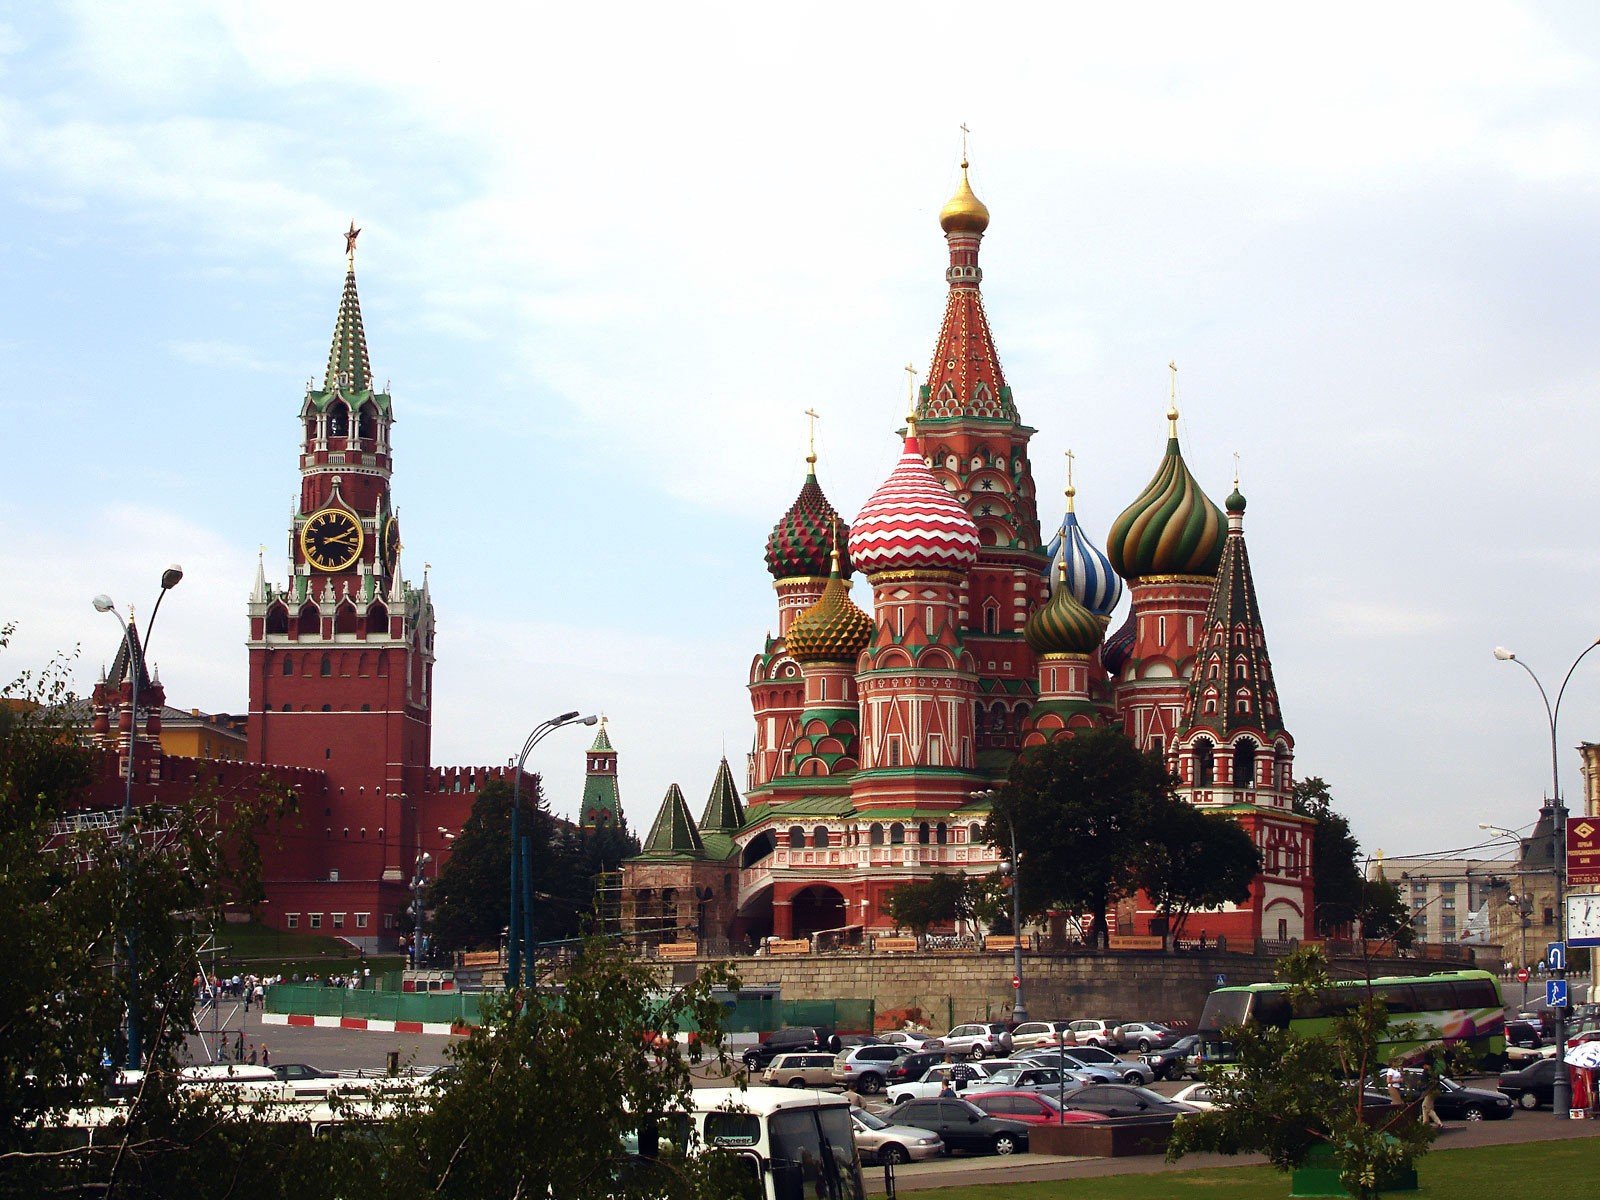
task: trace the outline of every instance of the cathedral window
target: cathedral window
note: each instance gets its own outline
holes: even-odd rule
[[[975,732],[981,735],[985,732],[986,719],[983,703],[980,701],[974,703],[974,722]]]
[[[968,834],[968,841],[972,844],[979,844],[982,839],[982,826],[976,823],[969,825]]]
[[[1208,740],[1201,739],[1195,743],[1193,754],[1193,776],[1194,784],[1199,787],[1212,787],[1215,779],[1215,761],[1213,744]]]
[[[985,603],[983,613],[983,625],[985,633],[993,634],[998,632],[999,612],[999,605],[992,598]]]
[[[309,636],[314,637],[320,635],[321,627],[319,610],[315,604],[309,602],[300,609],[298,621],[298,635],[304,637]]]
[[[327,704],[323,704],[321,707],[321,711],[326,712],[331,712],[331,705]]]
[[[931,844],[931,825],[927,822],[921,822],[918,829],[917,841],[919,845],[927,845]]]
[[[329,411],[328,418],[328,433],[330,437],[346,437],[348,433],[349,417],[348,408],[342,403],[335,403]]]
[[[826,827],[819,826],[814,828],[812,835],[812,846],[815,848],[824,849],[828,848],[830,841],[829,832]]]
[[[935,828],[935,838],[936,844],[941,845],[947,844],[949,831],[946,823],[940,822]]]
[[[1158,641],[1165,646],[1167,639],[1167,621],[1165,615],[1158,617]]]
[[[884,827],[879,823],[872,823],[869,828],[869,846],[880,846],[884,844]]]
[[[292,711],[292,706],[289,704],[284,704],[282,711],[287,712]]]
[[[890,825],[889,830],[889,840],[891,845],[902,845],[905,841],[905,828],[903,824],[897,822]]]
[[[803,828],[797,826],[791,828],[788,832],[788,849],[803,849],[806,844],[806,835]]]
[[[269,635],[287,635],[289,627],[289,621],[288,612],[285,606],[281,604],[274,604],[268,611],[265,623],[265,632]]]
[[[901,742],[899,738],[891,736],[888,741],[888,755],[889,765],[894,766],[901,766]]]
[[[293,675],[293,667],[292,656],[288,655],[284,655],[282,661],[281,674],[287,677]]]
[[[1257,747],[1253,741],[1247,739],[1240,742],[1233,751],[1233,783],[1235,787],[1248,787],[1256,784],[1256,761]]]

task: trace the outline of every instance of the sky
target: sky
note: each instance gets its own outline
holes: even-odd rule
[[[985,300],[1014,399],[1030,426],[1043,521],[1059,521],[1064,451],[1076,453],[1079,517],[1097,539],[1152,476],[1164,445],[1169,360],[1177,361],[1185,459],[1214,501],[1226,496],[1239,453],[1249,547],[1298,774],[1324,776],[1368,851],[1430,854],[1482,843],[1478,822],[1528,826],[1549,786],[1549,724],[1532,680],[1491,652],[1508,645],[1554,689],[1599,631],[1594,448],[1600,177],[1600,14],[1584,4],[1011,4],[615,5],[140,2],[0,6],[0,619],[19,627],[0,664],[7,678],[66,652],[85,691],[120,635],[89,603],[101,591],[144,612],[169,561],[185,567],[151,640],[171,704],[232,713],[246,709],[245,603],[262,545],[271,579],[283,580],[302,393],[324,366],[344,269],[342,229],[361,225],[358,271],[373,369],[396,397],[396,480],[410,576],[428,562],[439,625],[433,756],[438,765],[502,764],[544,717],[573,708],[607,713],[628,817],[641,828],[676,781],[698,810],[724,752],[740,775],[753,730],[745,682],[777,611],[761,548],[802,481],[807,407],[817,409],[821,484],[849,518],[894,464],[907,361],[925,370],[943,307],[946,254],[936,214],[958,180],[959,125],[971,127],[972,184],[993,215],[983,249]],[[1575,744],[1600,738],[1600,653],[1575,672],[1560,714],[1561,771],[1570,802],[1582,794]],[[575,812],[589,730],[549,738],[535,760],[556,812]]]

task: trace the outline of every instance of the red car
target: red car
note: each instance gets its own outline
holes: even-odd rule
[[[1084,1122],[1099,1119],[1098,1114],[1071,1110],[1063,1111],[1052,1097],[1042,1092],[1027,1090],[997,1090],[971,1093],[967,1100],[992,1116],[1022,1122],[1032,1125],[1055,1124],[1066,1122]]]

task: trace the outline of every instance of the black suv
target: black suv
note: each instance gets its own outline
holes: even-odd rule
[[[927,1129],[939,1134],[947,1150],[965,1150],[975,1153],[991,1152],[1002,1156],[1027,1151],[1029,1127],[1023,1122],[993,1117],[974,1105],[963,1100],[943,1098],[911,1099],[879,1115],[890,1123]]]
[[[903,1057],[891,1065],[887,1074],[887,1081],[892,1084],[897,1083],[911,1083],[920,1081],[931,1066],[946,1062],[946,1054],[942,1051],[917,1051]]]
[[[840,1039],[832,1030],[822,1027],[785,1027],[775,1031],[763,1042],[745,1051],[742,1059],[747,1072],[751,1073],[766,1068],[779,1054],[812,1051],[837,1053],[841,1047]]]

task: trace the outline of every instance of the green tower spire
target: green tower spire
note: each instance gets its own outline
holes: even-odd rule
[[[744,810],[726,756],[721,761],[708,800],[699,824],[702,833],[733,833],[743,826],[745,819]]]
[[[704,844],[678,784],[674,783],[669,787],[644,845],[642,857],[652,858],[675,857],[697,858],[704,856]]]
[[[582,829],[620,828],[622,813],[617,775],[617,754],[608,736],[606,718],[602,716],[599,730],[587,754],[585,784],[579,811],[579,824]]]

